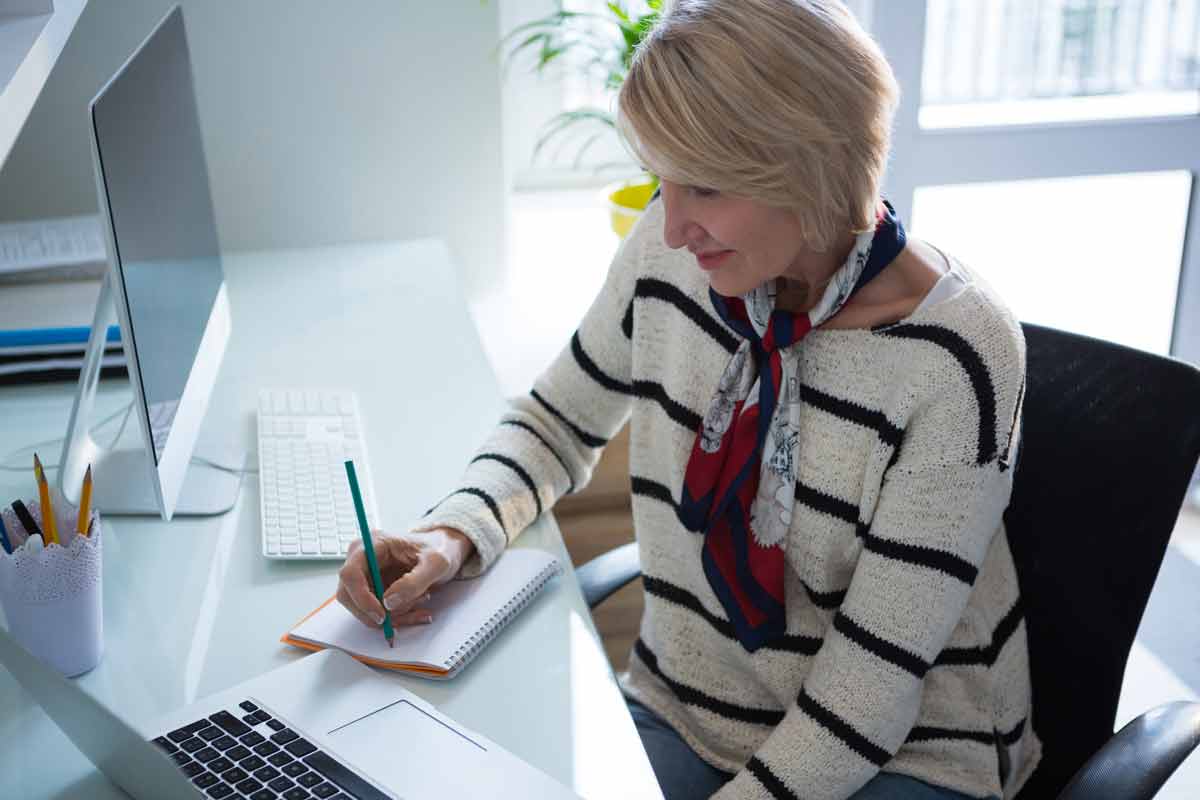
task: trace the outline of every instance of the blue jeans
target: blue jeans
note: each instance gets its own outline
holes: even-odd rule
[[[699,757],[674,730],[655,714],[635,700],[627,698],[628,707],[666,800],[692,800],[709,797],[734,776],[710,765]],[[850,800],[972,800],[969,796],[906,776],[884,772],[880,772],[853,796]]]

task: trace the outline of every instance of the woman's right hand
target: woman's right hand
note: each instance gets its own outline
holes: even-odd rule
[[[384,603],[381,607],[375,594],[369,569],[361,542],[355,541],[351,546],[339,575],[337,600],[365,625],[377,628],[382,625],[385,610],[390,613],[393,625],[427,624],[432,622],[432,613],[426,606],[436,588],[454,578],[475,550],[470,540],[459,530],[439,528],[419,533],[389,534],[379,530],[372,531],[372,540],[384,586]]]

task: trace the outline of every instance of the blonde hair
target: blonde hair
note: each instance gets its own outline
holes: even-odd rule
[[[890,147],[891,125],[900,89],[880,48],[839,0],[675,0],[637,49],[618,98],[618,126],[629,150],[650,171],[672,182],[740,195],[795,212],[807,244],[817,250],[827,248],[848,232],[872,231]]]

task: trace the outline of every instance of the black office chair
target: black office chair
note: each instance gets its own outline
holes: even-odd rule
[[[1026,323],[1027,375],[1022,437],[1012,498],[1004,517],[1025,607],[1034,695],[1034,726],[1044,745],[1043,760],[1020,794],[1021,800],[1091,800],[1140,800],[1152,797],[1178,766],[1200,743],[1200,702],[1171,703],[1152,710],[1112,734],[1127,658],[1200,453],[1200,371],[1187,364],[1114,344]],[[580,566],[576,574],[590,608],[640,574],[636,545],[629,543]]]

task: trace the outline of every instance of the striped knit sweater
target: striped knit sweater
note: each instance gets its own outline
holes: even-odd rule
[[[619,249],[604,287],[565,350],[502,420],[466,471],[460,486],[419,521],[414,531],[445,525],[465,532],[478,551],[463,573],[466,578],[485,570],[513,538],[561,495],[584,487],[604,445],[630,416],[633,511],[646,593],[646,609],[623,687],[668,722],[705,761],[736,776],[716,796],[733,798],[848,798],[882,768],[978,797],[1012,797],[1035,768],[1041,748],[1032,728],[1027,645],[1016,576],[1001,518],[1010,496],[1024,375],[1024,341],[1015,319],[975,275],[956,296],[875,330],[815,330],[802,341],[799,374],[788,382],[787,395],[802,402],[796,506],[786,547],[786,635],[752,654],[741,648],[701,568],[702,534],[685,529],[676,512],[685,469],[704,412],[737,341],[710,305],[707,281],[688,254],[664,246],[662,202],[654,202]]]

